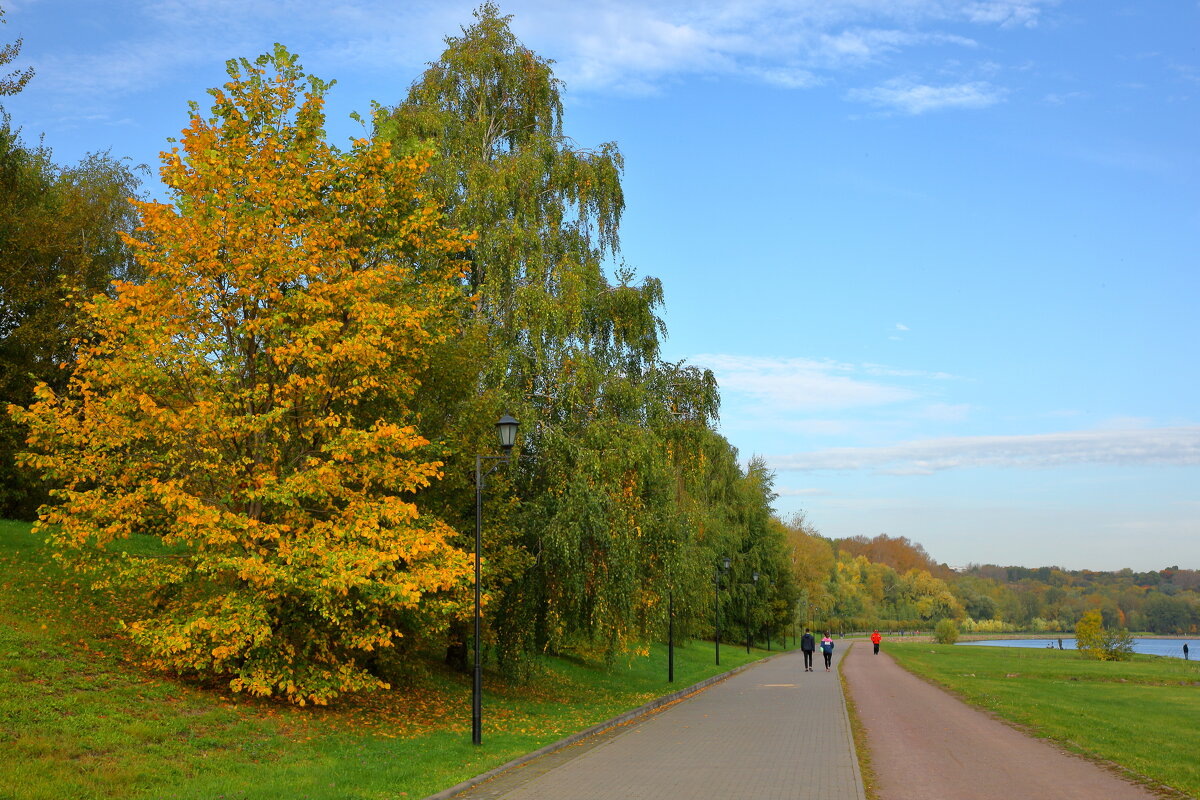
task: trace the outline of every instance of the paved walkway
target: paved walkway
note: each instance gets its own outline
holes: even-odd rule
[[[842,668],[865,731],[879,796],[884,800],[928,800],[933,797],[960,800],[1015,800],[1019,798],[1054,798],[1061,800],[1154,800],[1155,794],[1088,761],[1065,752],[1049,742],[1028,736],[903,670],[887,654],[886,642],[880,656],[872,656],[870,646],[854,647]]]
[[[815,672],[805,673],[799,651],[778,656],[753,666],[692,697],[636,722],[531,762],[456,796],[456,800],[657,800],[685,798],[692,800],[752,798],[758,800],[809,798],[824,800],[863,800],[864,796],[837,671],[825,672],[818,652]],[[834,655],[839,660],[849,645],[840,641]]]

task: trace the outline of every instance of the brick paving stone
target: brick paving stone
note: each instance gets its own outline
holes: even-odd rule
[[[456,800],[699,800],[714,799],[794,800],[799,797],[826,800],[863,800],[864,793],[837,672],[825,672],[818,652],[814,673],[804,673],[799,651],[761,662],[679,703],[639,721],[536,760],[456,796]],[[835,654],[838,661],[849,645],[839,641]]]

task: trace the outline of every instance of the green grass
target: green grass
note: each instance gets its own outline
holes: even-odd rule
[[[655,644],[647,657],[630,658],[609,669],[582,659],[550,659],[542,674],[525,686],[507,686],[485,671],[483,746],[470,745],[470,677],[447,672],[433,659],[416,685],[323,709],[302,709],[234,696],[219,687],[200,687],[145,670],[111,621],[112,609],[53,563],[26,523],[0,522],[0,800],[143,798],[248,800],[287,797],[302,800],[422,798],[650,700],[768,654],[732,645],[722,648],[722,667],[715,667],[709,642],[676,648],[676,682],[667,683],[666,648]]]
[[[888,651],[903,667],[950,689],[968,701],[1087,756],[1116,764],[1136,776],[1198,798],[1200,789],[1200,664],[1169,658],[1138,655],[1126,662],[1103,662],[1083,659],[1076,652],[1034,648],[951,646],[889,642]]]

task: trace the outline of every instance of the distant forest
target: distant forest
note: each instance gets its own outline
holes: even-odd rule
[[[801,588],[801,618],[846,628],[919,629],[944,618],[954,618],[964,632],[1071,631],[1085,612],[1099,609],[1106,627],[1159,634],[1195,634],[1200,626],[1200,571],[1172,566],[1149,572],[1070,570],[1055,566],[1029,567],[976,564],[957,570],[934,560],[921,545],[902,537],[879,536],[830,539],[821,536],[800,514],[785,523],[796,554]]]

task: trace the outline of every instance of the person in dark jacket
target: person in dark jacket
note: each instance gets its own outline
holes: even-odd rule
[[[807,627],[801,639],[800,644],[804,659],[805,671],[813,671],[813,657],[816,647],[815,638]]]
[[[821,641],[821,649],[823,654],[826,671],[830,671],[831,667],[831,662],[834,645],[831,635],[828,631]]]

